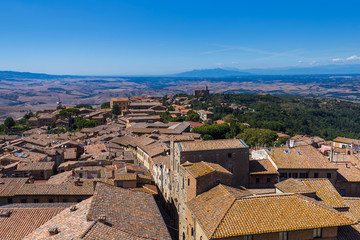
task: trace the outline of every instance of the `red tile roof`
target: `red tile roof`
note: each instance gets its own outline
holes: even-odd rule
[[[13,240],[22,239],[33,231],[52,218],[64,209],[64,207],[59,207],[55,208],[0,208],[0,213],[7,210],[11,212],[9,217],[0,217],[0,239],[5,240]]]

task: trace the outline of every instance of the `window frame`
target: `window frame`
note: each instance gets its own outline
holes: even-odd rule
[[[322,238],[322,228],[317,228],[313,229],[313,237],[316,238]]]
[[[282,232],[280,232],[279,235],[279,240],[288,240],[288,232],[286,231]]]

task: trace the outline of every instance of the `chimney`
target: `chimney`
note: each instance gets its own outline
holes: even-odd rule
[[[48,230],[50,235],[55,235],[59,233],[59,231],[58,227],[50,227],[52,228],[48,228],[50,229]]]
[[[76,211],[77,209],[76,205],[75,205],[71,207],[70,210],[72,212]]]
[[[76,186],[80,186],[80,178],[76,178],[74,182],[75,187]]]
[[[100,215],[97,220],[102,223],[105,223],[106,221],[106,216],[104,215]]]
[[[34,177],[35,176],[30,176],[29,180],[27,181],[31,184],[34,184],[34,180],[35,182]]]

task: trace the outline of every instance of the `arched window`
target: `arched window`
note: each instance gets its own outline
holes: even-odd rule
[[[191,228],[191,236],[194,237],[194,230],[195,229]]]
[[[183,240],[185,240],[185,233],[183,231]]]

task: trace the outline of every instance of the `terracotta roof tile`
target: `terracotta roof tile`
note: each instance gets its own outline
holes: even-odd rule
[[[342,164],[338,163],[339,164],[333,164],[339,169],[337,170],[338,174],[338,181],[355,182],[360,182],[360,170],[356,167],[354,166],[350,163],[345,164],[347,163]]]
[[[298,146],[294,148],[274,148],[266,150],[269,155],[279,169],[337,169],[337,167],[331,163],[328,159],[313,147],[309,145],[303,146]]]
[[[87,240],[100,240],[98,239],[105,240],[133,240],[146,239],[150,239],[148,238],[138,237],[138,236],[128,233],[125,232],[115,227],[111,227],[97,221],[94,225],[86,234],[82,239]]]
[[[352,139],[343,137],[338,137],[336,138],[332,141],[337,142],[349,144],[353,144],[360,145],[360,140],[356,139]]]
[[[93,185],[93,181],[87,180],[83,180],[81,185],[77,186],[72,182],[65,182],[61,184],[26,184],[21,187],[17,192],[16,195],[86,195],[90,196],[93,195],[94,189]]]
[[[338,232],[338,240],[356,240],[360,239],[360,224],[358,223],[356,224],[351,226],[347,226],[339,227]],[[344,215],[350,217],[356,221],[360,222],[360,198],[350,197],[343,197],[345,204],[349,207],[349,211],[347,212],[343,212]]]
[[[250,160],[249,163],[250,174],[252,175],[257,174],[278,174],[278,173],[276,169],[271,163],[268,159],[262,159],[260,160]]]
[[[191,211],[199,222],[205,232],[206,236],[211,236],[217,227],[217,226],[227,211],[237,198],[252,195],[252,194],[245,190],[241,189],[234,189],[221,184],[208,191],[199,195],[194,199],[188,202],[187,204]]]
[[[178,143],[181,148],[182,151],[191,151],[212,150],[221,149],[242,148],[247,148],[240,139],[222,139],[220,140],[214,140],[200,141],[182,142]]]
[[[335,188],[329,180],[325,178],[317,179],[293,179],[291,178],[274,185],[283,192],[288,193],[316,193],[316,197],[320,198],[320,202],[324,204],[333,208],[348,208],[344,202],[342,198]]]
[[[0,187],[0,196],[14,196],[18,191],[21,188],[25,185],[28,180],[28,178],[1,178],[0,181],[1,182]]]
[[[297,179],[290,178],[275,184],[275,186],[276,188],[285,193],[315,193],[315,190],[312,189]]]
[[[287,195],[267,195],[256,197],[249,197],[237,200],[234,203],[226,213],[212,235],[213,239],[246,235],[261,234],[266,233],[318,228],[349,225],[354,224],[354,221],[344,216],[339,212],[306,197],[294,194]]]
[[[218,164],[211,163],[205,162],[201,161],[203,162],[195,163],[183,164],[183,166],[193,177],[197,178],[199,177],[215,171],[224,173],[229,174],[231,174],[231,172],[230,172]]]
[[[102,183],[98,183],[96,189],[87,218],[89,220],[96,220],[104,216],[106,220],[106,222],[123,231],[141,237],[145,237],[157,239],[171,239],[165,224],[160,213],[156,203],[152,195],[142,192],[129,190],[112,186]]]
[[[5,240],[18,240],[22,239],[27,235],[62,211],[65,207],[58,207],[52,208],[49,207],[45,208],[0,208],[0,213],[7,210],[11,212],[9,217],[0,217],[0,239]]]
[[[29,171],[52,170],[54,167],[55,162],[22,162],[18,164],[17,167],[16,171]]]
[[[70,211],[70,208],[67,208],[61,212],[49,221],[42,225],[30,234],[25,237],[24,240],[51,240],[74,239],[79,239],[95,222],[86,220],[86,215],[89,209],[92,197],[77,204],[76,205],[76,211]],[[54,235],[49,235],[49,229],[54,227],[58,227],[59,233]]]

